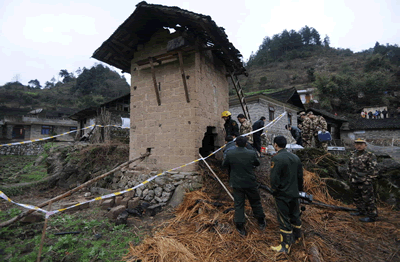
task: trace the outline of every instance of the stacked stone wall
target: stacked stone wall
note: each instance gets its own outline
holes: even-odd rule
[[[365,130],[345,131],[341,131],[342,139],[351,145],[356,138],[364,138],[370,143],[374,145],[385,146],[400,146],[400,130],[391,129],[387,130]]]
[[[40,141],[42,142],[37,142],[25,144],[10,146],[6,146],[0,147],[0,155],[37,155],[41,154],[44,150],[44,144],[48,142],[49,141]]]
[[[191,172],[175,172],[173,173],[169,173],[158,177],[133,191],[132,196],[136,197],[153,205],[156,204],[167,204],[172,197],[179,185],[184,190],[195,190],[202,187],[202,178],[200,174]],[[112,191],[122,190],[133,187],[154,176],[157,175],[157,172],[145,172],[134,170],[127,170],[121,171],[115,173],[110,186]]]

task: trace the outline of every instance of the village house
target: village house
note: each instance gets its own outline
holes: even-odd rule
[[[39,109],[34,110],[30,109],[10,108],[0,107],[0,139],[1,143],[9,143],[30,140],[37,139],[72,131],[77,129],[77,122],[67,118],[70,109],[63,109],[55,111]],[[57,141],[73,141],[75,134],[69,134],[63,136],[57,137]]]
[[[174,7],[150,4],[140,2],[130,17],[94,52],[93,57],[99,60],[131,74],[130,111],[135,113],[130,115],[130,159],[134,159],[147,151],[151,151],[151,155],[144,163],[151,169],[167,169],[179,166],[199,158],[199,152],[205,152],[223,145],[223,138],[221,113],[229,108],[229,93],[228,80],[246,72],[241,59],[241,54],[229,41],[223,28],[217,26],[211,17]],[[199,168],[194,164],[180,169],[184,171],[194,171]]]
[[[266,124],[285,112],[287,113],[284,119],[280,120],[269,128],[268,129],[266,134],[270,142],[274,136],[280,135],[284,135],[287,139],[292,140],[290,133],[285,129],[285,125],[297,126],[298,123],[297,118],[297,113],[304,110],[304,107],[298,93],[295,88],[291,88],[272,93],[266,94],[258,94],[246,96],[246,102],[251,118],[252,124],[263,116],[266,117]],[[229,110],[232,114],[233,118],[236,119],[237,115],[244,112],[243,111],[238,98],[231,95],[229,103]]]
[[[392,146],[400,146],[400,118],[373,119],[373,120],[360,118],[355,121],[350,121],[344,124],[341,129],[342,139],[349,143],[353,141],[357,138],[364,138],[369,142],[375,145]]]
[[[301,89],[297,90],[298,93],[303,104],[307,104],[311,102],[312,101],[316,103],[318,103],[315,96],[315,88],[308,88],[304,89]]]
[[[120,97],[113,99],[98,106],[94,107],[89,107],[79,111],[69,116],[69,118],[78,122],[78,127],[79,131],[78,136],[78,140],[87,134],[91,133],[92,129],[83,129],[92,125],[114,125],[119,127],[130,128],[130,92]],[[111,127],[106,127],[110,132],[110,139],[120,137],[125,137],[128,141],[129,135],[129,130]],[[98,128],[100,131],[103,138],[100,142],[104,142],[104,128]]]

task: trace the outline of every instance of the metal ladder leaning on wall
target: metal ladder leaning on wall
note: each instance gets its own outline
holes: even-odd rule
[[[230,72],[230,77],[232,81],[234,88],[236,92],[242,108],[244,114],[249,122],[252,123],[251,120],[248,108],[246,103],[244,94],[238,78],[233,72]]]

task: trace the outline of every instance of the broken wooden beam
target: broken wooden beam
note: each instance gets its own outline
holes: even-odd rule
[[[186,77],[183,65],[183,60],[182,51],[178,51],[178,55],[179,59],[181,73],[184,89],[187,103],[191,102],[190,101],[186,79]]]
[[[152,76],[154,87],[154,88],[156,95],[158,105],[161,105],[160,95],[159,92],[156,79],[154,66],[153,62],[153,58],[151,57],[149,57],[149,61],[151,68]]]

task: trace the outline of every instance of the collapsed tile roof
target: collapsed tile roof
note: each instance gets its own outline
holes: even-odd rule
[[[109,108],[113,102],[120,102],[129,105],[130,101],[130,92],[119,97],[110,99],[109,101],[105,102],[104,103],[97,106],[93,106],[85,108],[81,110],[77,111],[69,116],[68,117],[73,120],[78,121],[85,118],[89,118],[95,116],[97,116],[100,111],[101,107]],[[126,117],[129,117],[129,112],[125,112]]]
[[[196,13],[176,7],[172,7],[152,4],[147,4],[144,0],[136,5],[136,9],[100,47],[94,52],[93,57],[94,58],[130,73],[131,61],[138,46],[149,41],[152,35],[159,30],[166,27],[188,32],[202,40],[206,47],[212,48],[214,53],[223,61],[229,71],[235,73],[236,75],[243,74],[247,75],[246,70],[243,65],[240,52],[229,41],[222,27],[218,27],[214,21],[208,16]]]
[[[296,88],[295,87],[291,87],[293,88],[286,89],[272,93],[267,94],[267,96],[282,102],[292,104],[300,108],[304,109],[304,106],[298,93]]]

